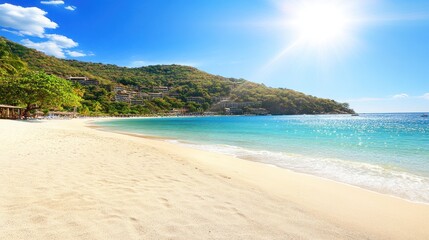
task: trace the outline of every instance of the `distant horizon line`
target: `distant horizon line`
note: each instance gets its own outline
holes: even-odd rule
[[[429,113],[429,110],[425,111],[421,111],[413,112],[357,112],[356,110],[356,113],[361,114],[399,114],[414,113],[420,113],[418,114],[425,113]]]

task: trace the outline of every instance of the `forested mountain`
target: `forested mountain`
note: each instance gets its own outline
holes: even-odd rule
[[[25,69],[44,72],[64,78],[71,76],[78,77],[84,76],[97,81],[101,84],[78,86],[85,92],[82,106],[78,110],[84,114],[99,114],[103,113],[112,114],[137,114],[169,112],[173,109],[185,109],[189,112],[216,111],[223,114],[224,107],[239,106],[244,113],[248,113],[253,109],[266,109],[269,114],[309,114],[332,113],[354,113],[346,104],[339,103],[329,99],[324,99],[311,96],[289,89],[270,88],[263,85],[240,79],[230,78],[209,74],[192,67],[176,65],[160,65],[135,68],[120,67],[116,65],[84,62],[73,60],[67,60],[55,58],[0,37],[0,75],[6,76],[17,74]],[[119,86],[138,96],[146,96],[151,93],[157,92],[157,87],[164,87],[169,90],[158,97],[141,97],[141,101],[122,101],[115,97],[117,93],[114,86]]]

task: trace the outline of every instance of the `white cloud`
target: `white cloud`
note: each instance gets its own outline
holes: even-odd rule
[[[425,93],[425,94],[421,96],[423,98],[429,100],[429,93]]]
[[[45,53],[45,54],[54,56],[60,58],[64,58],[66,57],[65,53],[65,49],[73,48],[78,46],[78,43],[69,38],[66,37],[61,35],[53,34],[46,34],[45,37],[48,38],[48,41],[42,42],[34,42],[28,39],[25,39],[20,42],[22,42],[24,46],[38,50]]]
[[[45,34],[45,29],[54,29],[58,27],[56,23],[45,17],[46,12],[36,7],[29,7],[27,8],[6,3],[4,4],[0,4],[0,26],[5,27],[0,30],[8,32],[21,36],[32,36],[44,39],[40,42],[28,39],[21,40],[21,43],[27,47],[35,49],[45,53],[45,54],[54,56],[60,58],[64,58],[67,56],[75,57],[92,56],[95,54],[89,53],[85,53],[81,51],[73,51],[68,49],[77,47],[78,43],[71,39],[65,36],[56,34]],[[48,1],[42,1],[41,4],[64,4],[64,1],[59,1],[52,0]],[[69,6],[65,9],[77,9],[73,6]]]
[[[409,96],[409,95],[405,93],[401,93],[401,94],[394,95],[393,98],[395,99],[399,99],[408,98]]]
[[[50,40],[50,41],[54,42],[59,46],[62,48],[70,48],[77,47],[78,45],[78,43],[67,37],[62,35],[54,34],[47,34],[44,36]]]
[[[45,54],[54,56],[60,58],[65,58],[65,55],[62,48],[52,41],[41,42],[37,43],[32,41],[28,39],[25,39],[21,41],[24,46],[31,48],[33,48],[45,53]]]
[[[65,8],[66,10],[75,11],[77,8],[78,7],[72,6],[66,6]]]
[[[66,58],[66,56],[75,57],[75,58],[80,57],[90,56],[94,56],[94,54],[90,52],[91,53],[85,53],[81,51],[75,50],[69,50],[69,49],[77,47],[78,43],[67,37],[61,35],[53,34],[46,34],[45,37],[49,40],[42,42],[34,42],[28,39],[25,39],[21,41],[23,45],[27,47],[32,48],[45,53],[45,54],[54,56],[60,58]]]
[[[43,37],[45,29],[55,29],[59,25],[44,16],[48,13],[36,7],[23,7],[14,5],[7,3],[3,3],[5,4],[0,4],[0,26],[7,28],[7,30],[17,33],[21,35],[25,35]]]
[[[25,36],[19,32],[14,30],[2,29],[1,28],[2,31],[7,32],[20,36]]]
[[[64,4],[64,1],[58,0],[50,0],[48,1],[43,1],[39,2],[42,4],[51,5],[60,5]]]
[[[66,54],[72,57],[82,57],[89,56],[89,54],[84,53],[80,51],[73,51],[67,50],[64,52],[68,53]]]

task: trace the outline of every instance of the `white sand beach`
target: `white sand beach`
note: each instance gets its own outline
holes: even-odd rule
[[[88,120],[75,119],[34,122],[0,120],[0,239],[166,239],[402,239],[429,239],[429,205],[415,203],[351,186],[262,164],[189,148],[159,140],[102,131],[88,127]]]

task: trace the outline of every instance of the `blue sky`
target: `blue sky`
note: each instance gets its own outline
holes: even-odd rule
[[[300,1],[258,0],[145,0],[140,1],[86,0],[43,1],[21,0],[17,1],[0,1],[0,35],[58,57],[136,67],[144,65],[173,63],[193,66],[210,73],[229,77],[244,78],[251,81],[263,83],[268,86],[289,88],[313,95],[348,102],[359,112],[392,112],[429,111],[429,1],[419,0],[410,1],[388,0],[304,0]],[[310,34],[306,40],[295,45],[297,37],[302,35],[302,25],[292,25],[300,9],[309,10],[318,1],[328,5],[334,3],[334,12],[338,10],[349,25],[341,27],[342,32],[322,43],[319,30],[333,30],[323,25],[310,27]],[[307,2],[306,8],[296,2]],[[325,17],[322,12],[331,10],[322,8],[321,18]]]

